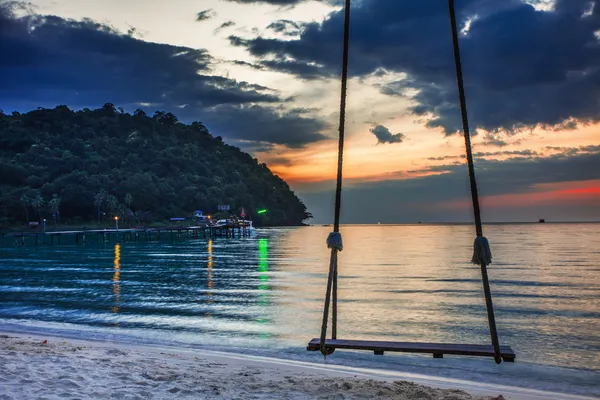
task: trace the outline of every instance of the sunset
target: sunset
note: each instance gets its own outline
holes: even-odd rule
[[[600,0],[0,0],[0,372],[0,398],[289,399],[580,400],[600,397],[600,268]]]
[[[19,32],[29,32],[17,40],[28,46],[27,58],[2,65],[5,82],[0,105],[5,112],[26,111],[40,106],[51,107],[65,103],[74,108],[97,107],[109,101],[131,113],[136,109],[170,111],[183,122],[202,121],[213,135],[223,136],[224,141],[252,154],[290,184],[314,216],[314,224],[332,221],[332,182],[336,173],[341,37],[341,7],[318,1],[180,1],[175,4],[165,2],[113,1],[91,2],[38,0],[27,6],[19,3],[4,4],[3,46],[13,46]],[[459,0],[467,102],[475,134],[473,141],[477,169],[485,189],[485,162],[491,162],[498,173],[519,173],[520,181],[486,193],[494,197],[482,211],[491,221],[534,221],[537,217],[523,212],[536,185],[550,184],[567,189],[572,181],[591,189],[583,204],[576,196],[556,198],[546,218],[557,221],[600,220],[600,198],[593,189],[600,177],[600,137],[595,79],[595,57],[600,51],[595,10],[583,1],[516,1],[497,3]],[[424,185],[435,184],[420,201],[434,203],[444,194],[444,179],[422,179],[452,172],[465,160],[453,72],[451,40],[445,17],[445,2],[425,1],[418,3],[375,0],[356,3],[352,9],[344,184],[357,193],[375,189],[383,196],[393,196],[416,177]],[[343,223],[359,222],[354,216],[365,211],[351,205],[358,202],[349,191]],[[404,215],[389,211],[389,222],[411,222]],[[29,66],[9,79],[11,68],[24,62]],[[23,91],[20,85],[36,75],[36,86]],[[441,219],[436,212],[420,219],[435,223]],[[139,63],[137,52],[151,56],[150,63]],[[467,189],[455,195],[468,200]],[[378,222],[377,216],[361,222]]]

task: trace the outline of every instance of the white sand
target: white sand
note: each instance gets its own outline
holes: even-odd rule
[[[570,397],[538,392],[499,387],[448,380],[438,380],[438,389],[399,379],[395,376],[348,368],[189,349],[166,347],[137,346],[133,347],[118,343],[85,341],[27,335],[0,335],[0,399],[65,399],[69,398],[104,399],[108,398],[127,399],[180,399],[184,398],[205,399],[306,399],[438,399],[455,400],[478,399],[557,399]],[[436,384],[435,378],[422,377],[414,380]],[[464,387],[467,391],[451,389],[451,387]]]

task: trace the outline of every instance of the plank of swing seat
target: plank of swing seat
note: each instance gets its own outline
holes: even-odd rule
[[[429,353],[438,357],[444,354],[451,355],[479,356],[490,357],[494,357],[494,350],[492,345],[462,344],[434,343],[410,342],[374,341],[362,340],[356,340],[326,339],[327,346],[337,349],[364,350],[378,352],[398,352],[421,353]],[[499,346],[503,360],[507,362],[513,362],[516,356],[513,350],[508,346]],[[316,351],[320,350],[320,338],[314,338],[309,343],[307,347],[307,351]]]

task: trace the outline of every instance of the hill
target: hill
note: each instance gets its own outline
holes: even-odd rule
[[[268,167],[237,148],[223,143],[222,137],[212,137],[202,123],[182,124],[172,113],[156,112],[151,118],[140,109],[129,115],[109,103],[98,109],[74,111],[65,106],[8,115],[0,112],[0,225],[14,224],[54,217],[65,222],[86,224],[95,221],[108,221],[116,216],[139,223],[166,221],[172,217],[191,217],[194,210],[200,209],[206,213],[216,212],[219,204],[230,205],[233,213],[239,214],[242,207],[259,225],[298,225],[310,216],[305,206],[294,194],[284,180],[273,174]],[[268,209],[265,214],[256,214],[257,209]]]

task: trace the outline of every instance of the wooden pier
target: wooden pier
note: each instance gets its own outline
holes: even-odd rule
[[[71,243],[84,244],[90,241],[94,242],[129,241],[159,241],[164,239],[175,240],[187,239],[191,238],[196,239],[201,238],[206,239],[219,237],[224,238],[247,237],[251,236],[251,231],[248,227],[235,225],[219,226],[204,225],[202,226],[147,228],[109,229],[75,230],[36,232],[0,232],[0,248],[12,242],[17,246],[23,246],[28,243],[38,245],[51,245],[60,244],[66,240]]]

